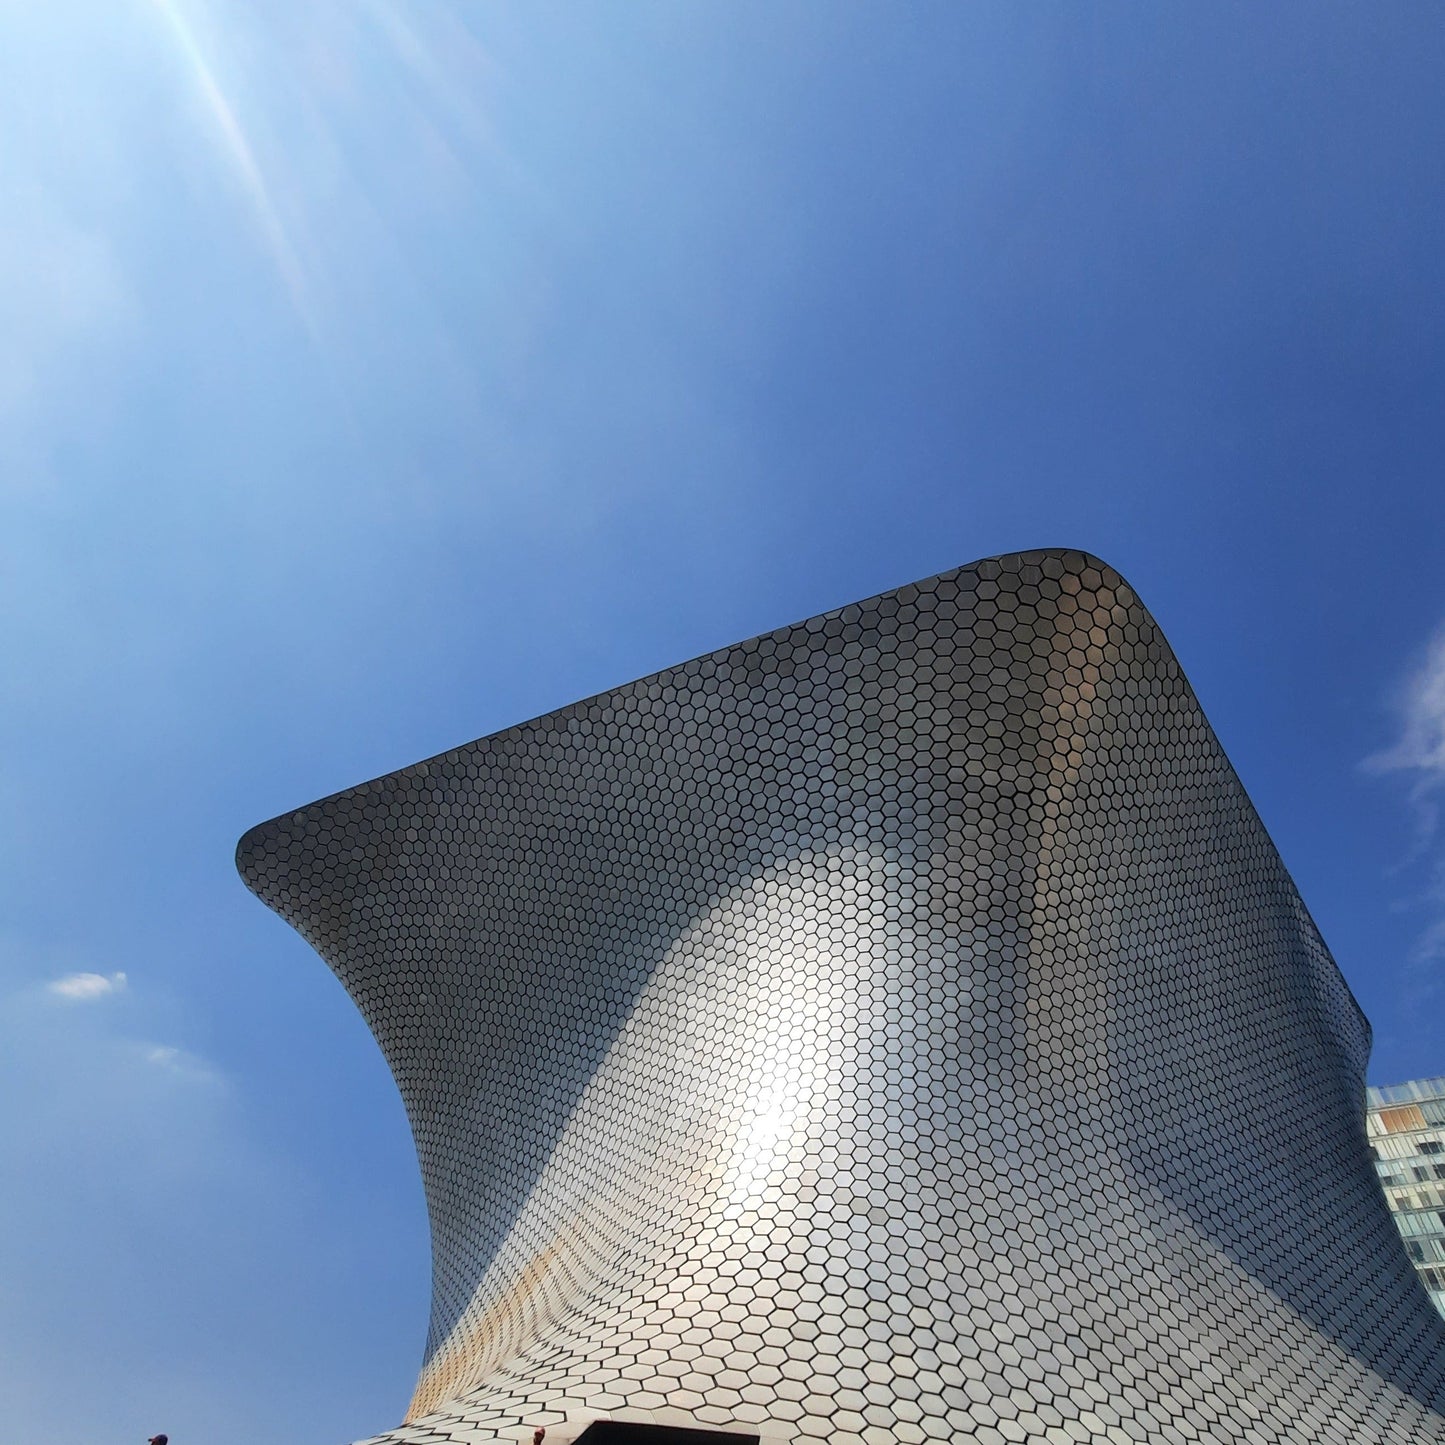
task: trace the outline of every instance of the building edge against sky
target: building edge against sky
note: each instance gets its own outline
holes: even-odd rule
[[[1157,626],[1117,572],[1083,553],[1055,549],[988,559],[695,659],[282,816],[247,833],[237,853],[246,882],[319,949],[367,1018],[395,1074],[416,1138],[433,1233],[434,1296],[427,1356],[402,1441],[510,1440],[544,1424],[561,1440],[600,1416],[862,1445],[1062,1439],[1445,1442],[1445,1326],[1418,1286],[1371,1168],[1360,1109],[1369,1030]]]

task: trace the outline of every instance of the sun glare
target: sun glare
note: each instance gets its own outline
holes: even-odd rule
[[[193,22],[177,0],[151,0],[157,11],[163,17],[217,134],[225,159],[244,191],[265,246],[297,314],[314,341],[319,339],[319,331],[300,260],[275,205],[267,180],[233,102],[228,95],[202,45]]]

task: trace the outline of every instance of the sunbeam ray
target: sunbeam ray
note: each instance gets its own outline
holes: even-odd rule
[[[248,197],[262,239],[297,314],[313,340],[319,340],[319,326],[300,259],[277,210],[263,172],[242,123],[196,35],[195,28],[176,0],[151,0],[168,25],[219,136],[228,161]]]

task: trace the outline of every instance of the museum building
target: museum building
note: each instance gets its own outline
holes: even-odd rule
[[[433,1236],[433,1306],[424,1362],[406,1422],[384,1442],[607,1441],[925,1442],[1445,1442],[1445,1325],[1418,1281],[1375,1178],[1363,1110],[1369,1030],[1157,625],[1119,574],[1084,552],[1048,550],[991,558],[727,647],[285,814],[245,835],[237,859],[247,884],[315,946],[365,1016],[397,1081],[415,1137]]]

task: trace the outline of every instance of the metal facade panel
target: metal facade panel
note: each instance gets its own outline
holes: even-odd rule
[[[755,1431],[767,1442],[1096,1441],[1445,1442],[1445,1326],[1416,1282],[1375,1180],[1362,1123],[1368,1029],[1156,625],[1113,569],[1080,552],[1044,551],[990,559],[699,658],[278,818],[244,837],[237,860],[248,885],[315,944],[366,1016],[397,1078],[417,1141],[434,1239],[434,1316],[409,1424],[386,1441],[524,1439],[541,1423],[555,1445],[597,1416]]]

